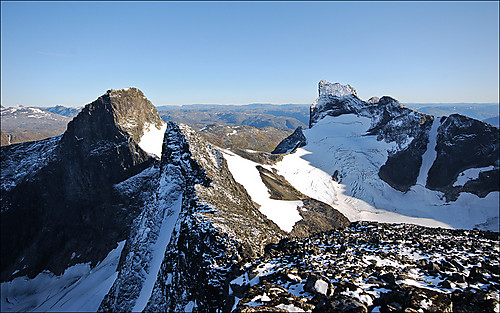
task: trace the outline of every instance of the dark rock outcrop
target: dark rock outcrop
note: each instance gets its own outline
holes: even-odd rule
[[[437,157],[429,171],[427,183],[428,188],[444,192],[449,200],[455,200],[460,192],[467,192],[475,194],[481,197],[485,197],[490,191],[499,191],[500,180],[499,175],[500,170],[499,129],[486,123],[458,114],[453,114],[447,117],[443,117],[441,121],[441,125],[438,131],[437,146],[436,144]],[[480,168],[493,166],[493,169],[480,173],[478,178],[467,182],[462,186],[453,186],[462,171],[472,168]]]
[[[271,153],[274,154],[280,154],[294,152],[296,149],[306,145],[306,138],[303,133],[302,131],[302,127],[298,127],[291,135],[281,141]]]
[[[303,205],[297,209],[302,219],[295,224],[289,235],[293,237],[306,237],[316,233],[328,231],[335,229],[341,229],[347,227],[350,222],[342,213],[325,203],[307,196],[303,194],[293,187],[283,176],[278,174],[276,169],[272,168],[269,170],[259,165],[257,167],[262,181],[267,188],[271,199],[288,201],[301,200]]]

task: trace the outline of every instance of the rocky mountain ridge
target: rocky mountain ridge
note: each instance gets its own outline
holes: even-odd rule
[[[160,167],[158,191],[136,222],[144,225],[135,227],[124,251],[117,281],[101,305],[100,310],[144,310],[148,311],[167,310],[179,311],[183,309],[191,302],[204,309],[215,309],[228,306],[225,291],[232,266],[244,259],[261,254],[265,244],[284,236],[283,232],[259,212],[256,206],[240,185],[234,181],[220,152],[214,149],[198,134],[187,126],[179,126],[170,122],[167,127],[163,144],[163,151]],[[161,255],[161,267],[153,267],[151,258],[141,249],[147,249],[147,245],[139,245],[139,241],[144,241],[144,229],[148,224],[157,233],[169,222],[171,238],[163,249],[165,255]],[[144,291],[147,279],[139,276],[144,273],[144,262],[147,273],[155,277],[154,287]],[[175,212],[167,213],[168,218],[162,220],[163,211],[176,206]],[[147,299],[140,298],[143,292],[147,292]],[[143,258],[143,262],[135,263],[138,257]],[[151,231],[147,234],[153,237],[155,232]],[[171,205],[177,201],[177,205]]]

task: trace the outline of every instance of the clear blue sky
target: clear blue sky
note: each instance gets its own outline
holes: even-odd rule
[[[499,102],[499,2],[200,2],[9,2],[1,1],[1,71],[2,105],[50,106],[54,105],[79,106],[91,102],[107,90],[132,86],[141,89],[154,105],[202,103],[239,104],[256,103],[311,103],[317,96],[317,84],[321,79],[353,85],[362,99],[377,96],[389,95],[403,102]]]

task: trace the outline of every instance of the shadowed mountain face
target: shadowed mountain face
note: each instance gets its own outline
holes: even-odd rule
[[[8,279],[15,268],[23,268],[17,274],[33,277],[45,268],[59,275],[70,264],[85,262],[95,263],[102,259],[118,241],[127,235],[130,222],[138,213],[132,205],[124,207],[125,203],[135,201],[124,199],[113,191],[113,185],[140,172],[153,163],[153,159],[139,147],[135,139],[139,137],[145,122],[156,124],[161,122],[155,109],[139,90],[131,88],[124,90],[111,90],[84,108],[74,120],[69,123],[67,131],[61,136],[38,142],[20,144],[3,147],[1,151],[2,159],[2,240],[2,280]],[[144,112],[140,116],[135,112]]]
[[[429,171],[427,183],[428,188],[444,192],[450,200],[455,200],[461,192],[469,192],[484,198],[490,191],[499,191],[499,168],[500,164],[499,155],[499,129],[489,124],[458,114],[454,114],[441,119],[441,125],[438,131],[436,149],[437,157]],[[456,183],[460,173],[472,168],[489,168],[490,169],[481,172],[478,177],[460,184]]]

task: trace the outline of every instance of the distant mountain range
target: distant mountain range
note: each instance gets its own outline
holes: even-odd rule
[[[186,124],[197,129],[214,124],[230,126],[242,125],[260,128],[271,127],[291,132],[298,127],[307,128],[309,120],[309,104],[286,104],[280,105],[260,103],[242,105],[197,104],[177,106],[173,105],[166,105],[156,107],[163,121],[172,121]],[[51,107],[35,107],[30,109],[20,106],[15,109],[2,107],[2,122],[1,145],[9,144],[42,139],[61,134],[65,129],[67,123],[81,111],[82,107],[67,107],[59,105]],[[415,109],[420,112],[436,116],[447,116],[451,114],[460,114],[484,121],[499,128],[499,103],[408,103],[404,105]],[[9,112],[16,112],[17,119],[13,119]],[[38,109],[46,113],[42,114],[31,109]],[[48,116],[47,111],[55,114]],[[68,118],[60,118],[61,115]]]
[[[0,140],[2,146],[22,142],[38,140],[58,135],[64,132],[68,123],[72,118],[53,113],[43,108],[17,106],[15,107],[1,107],[0,111],[1,117],[1,135]]]
[[[160,115],[164,121],[171,121],[184,123],[196,128],[200,128],[210,124],[233,125],[243,125],[256,127],[260,128],[265,127],[272,127],[292,131],[298,127],[306,127],[308,122],[309,110],[309,105],[301,104],[287,104],[283,105],[263,104],[233,105],[222,105],[210,104],[206,105],[196,104],[194,105],[172,106],[161,106],[157,107]]]
[[[69,117],[73,118],[74,117],[80,112],[83,107],[66,107],[61,105],[57,105],[57,106],[43,108],[50,112]]]
[[[407,103],[406,106],[417,110],[420,112],[437,116],[447,116],[453,114],[461,114],[469,117],[487,122],[494,126],[499,127],[499,103],[428,103],[424,104],[414,103]]]

